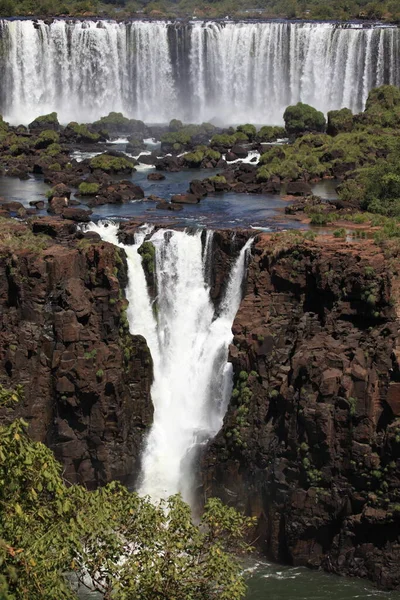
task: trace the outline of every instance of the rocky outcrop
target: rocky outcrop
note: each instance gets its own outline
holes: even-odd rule
[[[152,419],[150,388],[152,380],[152,361],[146,342],[141,336],[133,336],[129,334],[124,293],[127,277],[124,253],[93,235],[74,234],[76,227],[71,221],[48,218],[32,221],[33,234],[27,225],[7,222],[12,234],[0,248],[0,384],[11,389],[20,383],[24,389],[24,401],[10,413],[3,411],[0,417],[5,420],[21,415],[28,421],[30,436],[48,444],[63,465],[65,478],[71,482],[81,481],[91,488],[115,479],[128,482],[137,474],[139,467],[139,452],[144,434]]]
[[[205,495],[219,495],[224,501],[258,517],[258,545],[270,559],[290,564],[320,567],[332,572],[370,578],[382,587],[393,588],[400,586],[400,374],[398,346],[398,282],[381,250],[371,242],[352,245],[333,240],[297,241],[291,236],[262,236],[254,246],[245,295],[234,323],[234,341],[229,352],[235,375],[235,386],[223,427],[203,456],[202,470]]]

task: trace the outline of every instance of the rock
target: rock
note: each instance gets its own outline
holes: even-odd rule
[[[10,414],[8,409],[0,408],[0,419],[2,423],[18,418],[29,420],[29,433],[32,439],[48,443],[62,465],[65,478],[72,483],[82,483],[91,489],[116,479],[130,483],[139,473],[142,443],[152,421],[153,409],[149,393],[153,377],[151,357],[144,337],[131,335],[124,327],[121,316],[124,300],[120,300],[120,294],[127,284],[127,269],[124,254],[110,244],[98,241],[98,236],[84,236],[87,244],[78,244],[75,236],[76,224],[54,217],[36,217],[31,223],[33,232],[52,235],[46,248],[14,248],[9,254],[3,247],[0,262],[0,322],[0,383],[10,388],[22,383],[25,398]],[[29,232],[28,225],[11,221],[9,226],[19,235]],[[129,350],[130,361],[125,360]]]
[[[175,204],[196,204],[199,202],[199,198],[195,196],[196,195],[189,193],[185,193],[187,194],[177,194],[172,196],[171,198],[171,202]]]
[[[29,175],[27,170],[23,169],[24,168],[11,167],[6,171],[5,175],[8,177],[14,177],[18,178],[22,180],[26,180],[29,179]]]
[[[147,179],[151,181],[157,181],[164,180],[166,176],[161,173],[156,172],[154,173],[150,173],[147,175]]]
[[[15,201],[0,200],[0,207],[4,210],[14,215],[21,216],[25,216],[26,212],[25,208],[21,202]]]
[[[285,214],[295,214],[299,212],[305,212],[306,208],[318,206],[319,207],[321,206],[322,202],[321,198],[317,196],[312,195],[301,199],[297,199],[289,205],[285,207]],[[328,208],[329,211],[329,207]]]
[[[49,201],[47,209],[47,212],[54,214],[60,215],[69,204],[67,197],[61,197],[53,196]]]
[[[166,201],[162,201],[157,204],[155,208],[159,210],[179,211],[183,210],[183,206],[180,204],[173,204]]]
[[[40,200],[38,201],[30,201],[29,204],[34,207],[38,210],[43,210],[45,206],[45,202]]]
[[[273,235],[260,234],[253,244],[244,296],[232,327],[234,338],[228,355],[234,371],[235,390],[221,430],[206,449],[201,464],[203,487],[208,496],[216,496],[258,518],[258,543],[269,559],[296,565],[318,567],[344,575],[368,577],[379,585],[394,589],[400,585],[400,545],[398,541],[400,517],[394,509],[398,496],[400,445],[400,400],[398,335],[399,319],[397,312],[398,278],[388,271],[384,254],[373,242],[366,240],[361,247],[338,240],[292,241],[283,234],[280,243]],[[218,307],[223,295],[223,282],[237,253],[228,233],[215,232],[213,240],[213,266],[210,274],[212,298]],[[243,422],[237,416],[245,380],[247,409]],[[364,290],[373,285],[376,292],[374,307],[369,307]]]
[[[49,202],[55,196],[60,197],[64,197],[68,199],[69,201],[71,194],[71,190],[67,185],[63,183],[59,183],[52,188],[49,197]]]
[[[208,191],[206,185],[200,180],[194,180],[190,182],[190,186],[189,189],[190,193],[198,198],[201,198],[207,196]]]
[[[92,211],[73,207],[68,208],[64,208],[62,212],[62,218],[67,219],[74,221],[81,222],[89,222]]]
[[[248,154],[248,150],[242,146],[238,144],[235,144],[231,149],[231,153],[235,155],[237,159],[238,158],[243,159],[247,158]],[[231,160],[229,159],[227,158],[227,160]]]
[[[139,163],[147,165],[154,165],[157,159],[155,156],[146,154],[140,154],[137,159]]]
[[[308,183],[300,181],[295,181],[287,183],[287,188],[286,192],[288,195],[299,196],[312,196],[312,188]]]

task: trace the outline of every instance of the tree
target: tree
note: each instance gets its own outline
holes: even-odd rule
[[[88,577],[93,587],[103,593],[106,599],[116,598],[123,600],[139,597],[143,600],[187,600],[238,600],[244,596],[245,587],[238,558],[232,552],[242,553],[250,549],[243,539],[253,522],[215,499],[208,500],[199,526],[193,523],[190,508],[177,495],[157,505],[132,493],[116,481],[91,493],[79,485],[67,487],[61,478],[61,468],[48,448],[40,443],[31,441],[26,433],[27,424],[19,418],[7,426],[0,426],[0,600],[53,600],[78,598],[73,583],[80,582],[87,586]],[[0,405],[19,400],[21,389],[12,392],[0,388]]]

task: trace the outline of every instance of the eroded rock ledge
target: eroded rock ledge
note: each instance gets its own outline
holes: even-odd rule
[[[225,501],[259,517],[258,544],[270,559],[291,564],[322,568],[336,573],[367,577],[387,589],[400,586],[400,371],[398,359],[398,279],[394,273],[396,261],[389,259],[371,242],[348,244],[331,238],[297,242],[262,234],[254,247],[245,296],[234,323],[234,342],[229,351],[235,374],[235,387],[222,430],[210,445],[203,459],[203,480],[206,496],[218,495]]]

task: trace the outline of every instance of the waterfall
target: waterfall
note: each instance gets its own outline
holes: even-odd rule
[[[0,99],[1,112],[12,123],[27,123],[40,114],[57,111],[63,124],[71,120],[90,122],[112,111],[120,111],[130,117],[142,119],[148,123],[168,122],[172,117],[195,123],[216,118],[222,123],[254,122],[260,124],[279,124],[287,105],[303,101],[323,111],[347,106],[355,112],[362,110],[370,88],[386,83],[400,85],[400,33],[397,27],[364,27],[353,24],[290,22],[193,22],[184,24],[160,21],[136,21],[120,23],[106,20],[71,21],[58,19],[48,24],[38,20],[0,20],[0,71],[3,83]]]
[[[232,339],[232,324],[240,303],[247,255],[251,240],[244,245],[234,263],[219,308],[215,309],[210,297],[209,275],[212,241],[212,233],[208,231],[203,244],[201,230],[191,234],[185,231],[159,230],[152,234],[150,240],[155,248],[155,273],[157,292],[156,311],[149,295],[138,249],[148,230],[136,234],[135,245],[129,246],[118,243],[118,226],[113,224],[91,224],[88,229],[98,232],[103,239],[124,248],[127,254],[129,283],[125,294],[129,302],[128,316],[131,334],[143,334],[147,340],[154,362],[154,380],[151,392],[154,409],[154,421],[146,441],[142,459],[142,472],[139,483],[139,492],[156,500],[181,492],[186,501],[192,504],[195,484],[195,463],[200,447],[214,437],[221,427],[232,389],[232,370],[228,358],[228,349]]]

